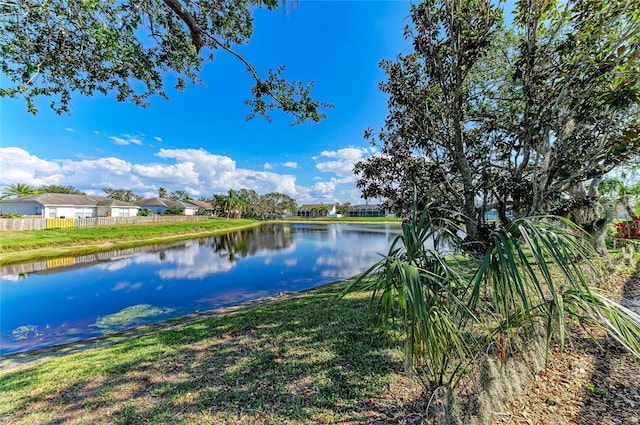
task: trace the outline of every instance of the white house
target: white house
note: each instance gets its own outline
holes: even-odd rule
[[[336,211],[335,205],[331,204],[304,204],[298,208],[297,212],[297,216],[302,217],[325,217],[337,214]]]
[[[177,207],[186,215],[196,215],[200,206],[187,200],[181,201],[157,197],[155,198],[150,198],[137,201],[136,205],[143,209],[146,209],[150,211],[154,214],[165,214],[167,209],[173,207]]]
[[[388,210],[381,205],[377,204],[363,204],[361,205],[355,205],[350,207],[346,214],[349,217],[382,217],[386,216],[390,214]]]
[[[45,193],[9,199],[0,200],[0,213],[39,216],[46,218],[84,218],[104,216],[121,217],[129,217],[136,216],[140,208],[134,204],[104,197],[51,193]]]

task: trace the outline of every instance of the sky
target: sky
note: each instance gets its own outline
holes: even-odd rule
[[[383,59],[394,59],[399,53],[409,51],[402,31],[409,19],[410,2],[402,0],[336,1],[300,0],[275,11],[258,10],[255,14],[254,33],[248,45],[235,47],[264,76],[269,68],[286,65],[284,76],[289,79],[315,83],[313,94],[316,99],[332,103],[335,107],[326,110],[327,118],[319,123],[306,123],[291,127],[294,117],[275,111],[270,124],[261,116],[246,120],[251,108],[243,103],[249,98],[253,80],[239,61],[225,52],[215,51],[216,61],[205,65],[200,75],[204,85],[189,85],[185,92],[169,89],[169,101],[153,96],[147,108],[136,107],[133,103],[118,103],[113,96],[73,97],[70,114],[58,115],[48,108],[49,100],[41,99],[37,115],[28,113],[23,99],[1,99],[0,109],[0,189],[17,182],[32,185],[70,185],[91,195],[104,195],[103,188],[128,189],[146,198],[156,196],[161,186],[169,191],[184,190],[196,199],[245,188],[261,194],[280,192],[293,197],[298,204],[348,202],[354,205],[364,203],[352,172],[354,163],[376,153],[363,135],[367,128],[380,129],[387,114],[387,97],[379,91],[378,84],[387,78],[377,64]]]

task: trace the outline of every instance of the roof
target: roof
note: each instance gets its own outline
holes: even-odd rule
[[[208,202],[200,200],[192,200],[190,202],[200,207],[206,208],[204,209],[206,210],[213,210],[214,208],[212,204]]]
[[[128,207],[139,208],[135,204],[104,197],[70,194],[46,193],[33,195],[3,200],[0,202],[5,203],[36,203],[45,206],[72,206],[95,207],[99,206],[118,207]]]
[[[302,211],[309,210],[318,209],[324,206],[325,207],[331,209],[335,206],[332,204],[303,204],[297,209],[300,210],[304,210]]]
[[[349,207],[349,210],[379,210],[383,208],[382,205],[378,204],[362,204],[358,205],[354,205]]]
[[[149,198],[137,201],[136,204],[141,207],[159,206],[163,206],[168,208],[173,207],[177,207],[181,209],[189,208],[193,208],[197,209],[198,205],[193,202],[195,201],[182,201],[165,198],[156,197],[154,198]]]

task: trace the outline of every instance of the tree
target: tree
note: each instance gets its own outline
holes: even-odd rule
[[[277,8],[278,0],[248,0],[219,2],[210,0],[183,1],[179,0],[141,1],[78,1],[56,0],[44,2],[28,0],[1,2],[0,9],[3,25],[0,35],[0,70],[4,75],[0,97],[24,97],[30,112],[36,113],[35,99],[40,96],[52,98],[51,107],[58,112],[68,112],[72,94],[87,95],[115,93],[117,101],[133,101],[136,105],[146,106],[150,97],[157,94],[167,100],[165,72],[170,71],[176,75],[175,89],[185,90],[188,81],[199,83],[198,73],[206,62],[214,61],[214,50],[223,51],[237,58],[256,82],[251,91],[253,98],[245,103],[253,107],[250,116],[260,114],[265,116],[276,107],[294,115],[298,123],[310,119],[317,122],[325,116],[319,108],[331,105],[311,99],[312,83],[307,85],[295,81],[289,82],[281,77],[284,67],[269,71],[266,78],[259,77],[257,70],[243,57],[233,50],[233,46],[247,43],[253,32],[253,11],[255,7]]]
[[[225,207],[227,203],[226,200],[226,195],[222,194],[216,194],[218,195],[213,195],[210,199],[211,204],[215,207],[214,208],[217,212],[220,211],[223,213],[225,212]]]
[[[103,191],[107,196],[109,198],[132,203],[142,199],[142,197],[132,192],[131,190],[123,189],[104,188]]]
[[[37,188],[38,192],[45,193],[56,193],[67,194],[86,195],[86,193],[81,191],[70,185],[44,185]]]
[[[336,203],[335,205],[336,209],[336,213],[344,215],[347,214],[350,208],[351,204],[350,202],[345,202],[341,204],[340,203]]]
[[[380,63],[389,77],[380,87],[389,96],[389,112],[384,128],[377,135],[369,129],[365,134],[380,153],[356,164],[357,183],[365,198],[385,197],[398,214],[409,213],[414,186],[423,194],[422,205],[432,202],[452,210],[463,223],[470,241],[485,239],[490,233],[485,217],[487,211],[495,208],[502,224],[508,224],[513,218],[549,213],[570,216],[593,233],[603,232],[605,219],[591,195],[604,174],[637,156],[640,151],[639,79],[640,33],[639,1],[570,1],[563,5],[553,0],[518,2],[512,28],[504,28],[501,9],[490,0],[472,1],[429,0],[412,7],[412,26],[406,30],[413,41],[414,52],[399,56],[395,62],[385,60]]]
[[[272,192],[259,196],[259,217],[262,218],[268,217],[273,218],[296,210],[297,206],[296,201],[288,195],[276,192]]]
[[[258,217],[260,210],[260,195],[254,190],[249,190],[245,188],[241,188],[239,193],[239,197],[244,201],[243,217]]]
[[[162,187],[160,187],[158,192],[158,196],[161,198],[166,198],[167,196],[167,192],[166,188]]]
[[[331,207],[330,206],[323,203],[321,203],[318,207],[317,209],[320,216],[327,216],[327,215],[331,209]]]
[[[7,186],[3,189],[2,194],[2,199],[9,198],[21,197],[31,195],[38,193],[37,189],[27,184],[21,183],[16,183]]]
[[[186,191],[180,190],[176,190],[178,191],[171,192],[168,196],[167,194],[168,199],[177,200],[181,201],[182,200],[193,200],[193,198]]]

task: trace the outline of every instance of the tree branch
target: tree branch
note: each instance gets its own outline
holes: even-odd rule
[[[205,43],[202,36],[203,30],[194,18],[182,5],[178,0],[163,0],[166,5],[170,8],[182,19],[185,24],[189,27],[191,36],[192,43],[196,49],[196,52],[199,53],[202,47]]]

